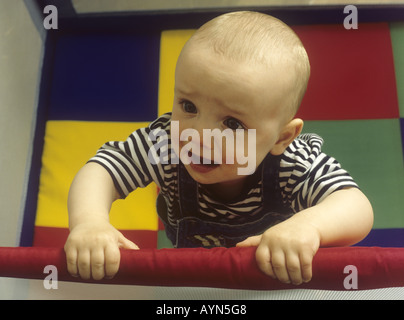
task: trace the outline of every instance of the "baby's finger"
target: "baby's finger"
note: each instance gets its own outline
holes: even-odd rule
[[[66,258],[67,266],[67,270],[71,276],[78,277],[79,273],[78,274],[77,259],[77,250],[68,248],[65,247]]]
[[[120,264],[120,253],[119,249],[115,246],[110,245],[112,246],[107,246],[105,249],[105,277],[110,279],[114,277],[117,272],[118,272]]]
[[[259,245],[261,241],[262,235],[257,235],[259,236],[255,236],[249,237],[243,241],[240,242],[235,245],[238,247],[246,247],[257,246]]]
[[[256,251],[256,258],[257,264],[260,270],[265,274],[273,278],[274,279],[276,278],[275,274],[272,268],[270,251],[268,247],[264,245],[259,245]]]
[[[78,267],[78,271],[81,277],[82,278],[87,280],[91,278],[91,269],[90,252],[87,250],[80,250],[78,254],[77,263]]]
[[[301,262],[298,255],[296,254],[288,254],[286,258],[286,266],[290,281],[294,284],[297,285],[301,284],[303,282],[301,268]]]
[[[271,263],[273,271],[277,279],[285,283],[290,283],[290,280],[287,268],[286,267],[286,259],[283,251],[279,250],[272,253],[271,254]]]
[[[309,282],[312,278],[312,265],[313,255],[309,253],[307,254],[302,253],[300,259],[301,267],[302,281],[305,282]]]
[[[98,249],[94,251],[91,251],[91,264],[90,262],[91,270],[91,275],[94,280],[99,280],[103,278],[104,278],[105,274],[104,261],[104,250],[102,249]]]

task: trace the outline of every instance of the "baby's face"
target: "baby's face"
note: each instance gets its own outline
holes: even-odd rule
[[[180,134],[186,129],[192,129],[200,134],[189,141],[180,141],[177,152],[181,152],[185,145],[197,144],[199,150],[192,148],[193,154],[203,162],[203,158],[214,161],[214,154],[215,138],[210,141],[203,141],[204,129],[218,129],[222,132],[226,129],[234,134],[235,142],[232,152],[234,152],[234,163],[227,162],[225,140],[219,152],[221,156],[221,164],[212,165],[190,164],[185,166],[190,175],[198,182],[204,184],[210,184],[241,181],[247,176],[240,175],[238,169],[248,166],[237,162],[237,153],[241,152],[258,166],[275,145],[279,138],[280,131],[288,120],[283,111],[285,103],[285,80],[282,76],[282,72],[270,74],[267,68],[260,66],[242,64],[229,61],[206,49],[191,46],[186,49],[181,56],[177,64],[175,84],[175,95],[172,113],[172,121],[178,121]],[[255,154],[248,154],[248,143],[255,143]],[[248,139],[248,129],[255,129],[255,139]],[[236,138],[236,130],[240,132],[244,131],[244,142]]]

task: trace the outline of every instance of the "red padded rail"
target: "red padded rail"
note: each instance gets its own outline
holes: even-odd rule
[[[246,248],[180,249],[145,249],[137,251],[121,250],[121,262],[119,272],[113,279],[98,281],[84,281],[79,278],[74,278],[67,273],[65,254],[63,248],[23,247],[2,247],[0,251],[0,277],[9,277],[35,279],[43,279],[48,275],[43,272],[46,265],[53,265],[57,267],[59,281],[94,282],[114,284],[165,286],[215,287],[219,288],[269,290],[297,288],[289,284],[283,284],[262,274],[255,263],[255,247]],[[351,274],[343,272],[346,265],[354,265],[357,270],[359,290],[404,286],[404,248],[354,247],[343,247],[339,248],[320,248],[313,261],[313,278],[309,283],[298,286],[298,288],[333,290],[346,290],[343,280]]]

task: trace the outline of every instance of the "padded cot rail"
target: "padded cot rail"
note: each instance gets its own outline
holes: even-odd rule
[[[142,249],[137,251],[121,250],[121,262],[119,271],[113,279],[97,281],[92,280],[86,281],[69,275],[66,268],[66,258],[63,248],[25,247],[1,247],[0,252],[0,277],[6,277],[36,279],[44,279],[47,275],[43,270],[48,264],[57,267],[59,281],[89,282],[94,283],[157,286],[190,287],[208,287],[234,289],[265,290],[272,290],[298,288],[303,289],[348,290],[343,284],[347,277],[353,277],[352,268],[347,271],[346,266],[354,266],[357,273],[358,290],[363,290],[393,287],[404,287],[404,248],[354,247],[320,248],[313,261],[313,277],[310,282],[299,286],[284,284],[272,279],[260,272],[255,262],[255,248],[221,248],[205,249],[201,248],[193,249]]]

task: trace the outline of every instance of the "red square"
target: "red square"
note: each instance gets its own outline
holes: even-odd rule
[[[64,247],[67,238],[69,234],[69,228],[45,227],[35,226],[35,232],[34,237],[33,246],[40,247],[56,247],[60,248]],[[157,248],[157,231],[147,230],[119,230],[126,238],[130,240],[143,249],[152,249]]]
[[[296,26],[292,27],[301,39],[308,53],[311,65],[311,76],[307,92],[297,116],[307,120],[331,120],[366,119],[397,118],[399,113],[393,56],[389,27],[387,23],[369,24],[360,24],[357,30],[345,30],[341,21],[341,25]]]
[[[69,228],[48,227],[34,226],[34,235],[33,246],[40,247],[56,247],[60,248],[64,247],[64,245],[69,234]]]
[[[156,249],[157,247],[157,231],[149,230],[120,230],[125,237],[129,240],[135,243],[139,248],[144,249]]]

